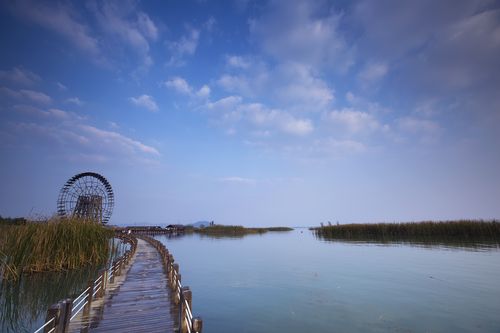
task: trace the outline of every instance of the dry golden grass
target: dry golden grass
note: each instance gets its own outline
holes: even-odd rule
[[[5,278],[16,278],[24,272],[57,271],[78,268],[88,265],[98,265],[106,262],[110,249],[108,240],[114,235],[113,231],[99,224],[73,219],[60,219],[54,218],[46,222],[28,223],[24,225],[17,225],[1,226],[0,235],[0,258],[3,268],[3,274]]]

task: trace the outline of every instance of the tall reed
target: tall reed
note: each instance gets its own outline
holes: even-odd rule
[[[1,231],[3,235],[0,239],[0,250],[3,254],[0,258],[4,267],[3,277],[16,279],[21,273],[26,272],[57,271],[77,268],[89,265],[99,265],[106,262],[109,252],[109,238],[113,237],[113,231],[99,224],[84,221],[77,219],[52,219],[46,222],[30,223],[23,225],[2,227]]]
[[[461,221],[427,222],[393,223],[355,224],[332,225],[313,228],[313,232],[318,236],[327,239],[346,239],[405,240],[418,239],[425,240],[440,239],[459,240],[464,241],[487,240],[500,241],[500,223],[497,221],[483,221],[459,220]]]

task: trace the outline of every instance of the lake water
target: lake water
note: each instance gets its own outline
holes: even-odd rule
[[[23,275],[19,281],[7,281],[0,279],[0,333],[7,333],[32,332],[37,329],[45,322],[47,310],[51,305],[63,299],[76,297],[85,289],[88,284],[89,279],[93,279],[97,276],[99,267],[88,267],[88,268],[63,272],[52,272],[38,273],[30,275]],[[121,255],[130,247],[126,244],[121,244],[119,240],[116,240],[110,244],[116,245],[116,252],[110,253],[110,262],[116,257]]]
[[[156,238],[165,243],[179,264],[184,286],[190,286],[193,293],[193,314],[203,317],[205,333],[245,332],[252,333],[277,332],[500,332],[500,251],[497,246],[469,248],[456,247],[332,242],[318,240],[307,229],[297,229],[291,232],[254,235],[233,239],[218,239],[195,234],[169,239],[163,236]]]

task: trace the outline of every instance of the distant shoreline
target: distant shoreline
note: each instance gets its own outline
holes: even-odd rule
[[[331,225],[309,228],[317,237],[326,240],[356,240],[395,241],[462,241],[466,242],[477,241],[493,241],[500,242],[500,222],[496,220],[487,221],[479,220],[460,220],[458,221],[431,221],[399,223],[376,223]]]
[[[211,236],[218,237],[222,237],[226,236],[231,237],[235,237],[253,234],[263,234],[269,232],[285,232],[294,230],[293,228],[287,227],[272,227],[250,228],[245,227],[241,226],[229,225],[213,225],[201,228],[186,227],[186,233],[194,233]]]

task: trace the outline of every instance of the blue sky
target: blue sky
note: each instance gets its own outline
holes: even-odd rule
[[[0,215],[5,216],[52,216],[60,187],[74,174],[85,171],[101,172],[113,185],[116,201],[111,223],[188,223],[200,220],[214,220],[218,223],[252,225],[317,225],[322,221],[356,222],[470,218],[500,218],[500,5],[498,1],[168,1],[22,1],[3,1],[0,7],[0,152]]]

